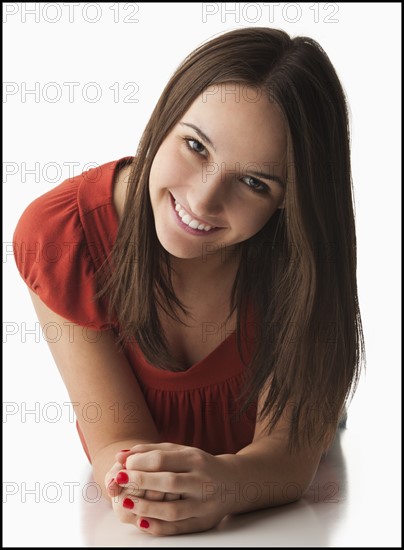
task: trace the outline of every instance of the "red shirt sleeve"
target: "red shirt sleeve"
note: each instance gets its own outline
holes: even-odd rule
[[[98,290],[95,265],[92,256],[93,252],[86,239],[78,203],[79,188],[83,180],[83,175],[66,180],[53,189],[33,201],[25,210],[19,220],[13,236],[13,251],[18,270],[26,283],[50,309],[71,322],[97,330],[107,330],[115,324],[108,319],[106,300],[94,300],[94,295]]]

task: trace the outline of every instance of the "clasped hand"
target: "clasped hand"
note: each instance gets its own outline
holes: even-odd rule
[[[226,502],[222,488],[235,486],[234,474],[231,464],[234,455],[213,455],[197,448],[168,443],[136,445],[126,452],[119,452],[116,456],[117,462],[105,478],[108,493],[112,500],[113,508],[122,522],[135,524],[141,531],[157,536],[181,534],[208,530],[217,525],[227,514],[231,513],[231,502]],[[113,475],[114,481],[110,482]]]

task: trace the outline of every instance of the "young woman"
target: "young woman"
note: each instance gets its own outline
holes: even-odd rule
[[[136,156],[110,162],[66,181],[34,201],[22,215],[14,235],[15,257],[20,272],[28,286],[41,324],[59,323],[61,338],[49,345],[75,408],[78,431],[97,480],[120,519],[156,536],[208,530],[218,524],[225,515],[288,503],[301,497],[310,485],[323,453],[329,448],[358,379],[364,346],[356,284],[356,241],[351,180],[348,116],[343,90],[329,58],[315,41],[306,37],[291,38],[281,30],[250,28],[225,33],[198,48],[181,64],[165,88],[142,137]]]

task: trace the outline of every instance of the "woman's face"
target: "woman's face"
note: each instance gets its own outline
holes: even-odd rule
[[[283,201],[286,166],[286,132],[283,119],[275,104],[271,102],[257,89],[235,84],[225,84],[212,87],[199,96],[162,143],[154,159],[150,174],[150,195],[157,235],[162,246],[172,255],[178,258],[195,258],[221,251],[248,239],[260,231]]]

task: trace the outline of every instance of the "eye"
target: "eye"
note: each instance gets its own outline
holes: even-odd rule
[[[268,192],[269,190],[268,186],[259,180],[255,178],[250,176],[247,176],[241,179],[244,181],[249,188],[250,189],[255,192],[262,193]]]
[[[186,137],[185,136],[184,141],[188,149],[194,153],[201,155],[206,157],[208,153],[206,148],[202,143],[195,139],[190,137]]]

